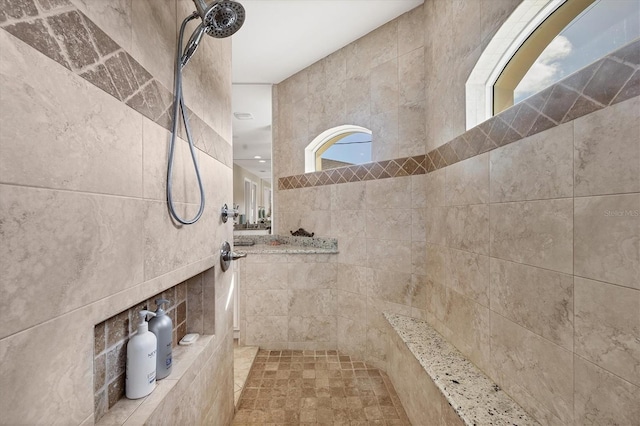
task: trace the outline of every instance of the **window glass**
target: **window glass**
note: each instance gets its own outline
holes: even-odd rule
[[[321,168],[323,170],[346,166],[371,162],[372,135],[367,133],[356,132],[354,133],[347,133],[342,136],[333,139],[329,142],[330,146],[320,154]]]
[[[516,103],[538,92],[578,70],[596,61],[607,54],[640,37],[640,0],[596,0],[563,29],[551,42],[533,64],[516,87],[513,96],[513,102]]]

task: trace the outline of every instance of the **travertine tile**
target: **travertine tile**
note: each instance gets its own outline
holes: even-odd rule
[[[397,157],[407,157],[420,155],[424,155],[426,151],[424,133],[425,135],[425,125],[424,118],[426,109],[425,100],[414,103],[401,105],[398,107],[399,111],[398,118],[398,148]]]
[[[365,216],[366,230],[366,234],[368,238],[384,240],[401,240],[407,242],[411,241],[412,237],[412,227],[408,225],[412,223],[412,209],[407,208],[405,209],[396,208],[392,209],[384,208],[376,208],[378,209],[367,210]]]
[[[287,290],[253,290],[251,293],[251,297],[247,299],[245,311],[245,315],[252,316],[280,316],[287,315],[288,311],[289,296]]]
[[[180,265],[192,263],[207,256],[214,251],[214,242],[209,239],[205,230],[213,228],[213,222],[218,220],[218,211],[213,212],[214,207],[208,207],[212,210],[206,210],[202,217],[196,224],[183,228],[176,228],[168,214],[165,202],[155,201],[145,201],[144,206],[144,264],[145,280],[159,276],[174,269]],[[189,218],[193,217],[197,211],[198,205],[175,203],[176,210],[182,217]]]
[[[0,185],[0,212],[3,243],[0,247],[0,264],[3,272],[0,276],[0,282],[5,296],[1,302],[4,318],[0,330],[0,336],[4,337],[82,306],[90,301],[95,301],[143,281],[143,232],[143,204],[137,200],[69,192]],[[78,232],[82,234],[79,238],[72,237]],[[25,317],[25,309],[32,312]]]
[[[0,36],[0,82],[3,99],[12,99],[11,105],[3,101],[0,111],[0,126],[4,130],[0,136],[0,179],[6,183],[139,197],[142,193],[142,124],[137,113],[89,83],[40,54],[2,30]],[[15,141],[20,141],[21,149],[15,149]],[[38,173],[24,173],[25,170],[38,170]]]
[[[632,99],[598,111],[575,120],[575,196],[600,195],[633,192],[640,192],[640,133],[640,99],[636,97]]]
[[[335,287],[337,278],[337,264],[333,263],[300,263],[296,264],[290,263],[288,266],[288,283],[290,289],[327,289]]]
[[[495,150],[490,152],[491,182],[491,202],[501,202],[570,197],[573,195],[573,123],[568,123]]]
[[[411,246],[404,241],[388,240],[379,240],[367,239],[367,266],[371,268],[380,269],[391,271],[403,272],[411,270]]]
[[[446,170],[439,170],[434,172],[427,174],[425,178],[426,182],[426,203],[427,207],[445,206],[445,190]]]
[[[491,360],[496,380],[517,402],[525,407],[532,406],[525,398],[532,398],[564,422],[571,423],[573,419],[573,353],[562,348],[532,333],[499,315],[491,312]]]
[[[426,247],[425,266],[426,270],[426,276],[427,280],[441,285],[445,285],[447,274],[446,266],[448,261],[448,249],[445,247],[431,244],[427,244]]]
[[[339,185],[331,185],[331,208],[334,210],[362,210],[366,208],[365,191],[365,182],[356,182],[352,183],[348,183]],[[285,194],[290,191],[284,191]]]
[[[398,58],[399,99],[398,101],[400,106],[411,105],[421,103],[425,100],[425,64],[424,49],[418,48],[403,55]],[[424,128],[421,135],[424,137]],[[424,125],[424,118],[422,122]]]
[[[247,388],[240,401],[233,425],[242,425],[248,422],[272,422],[291,424],[305,424],[303,419],[324,424],[349,424],[349,421],[367,423],[368,417],[373,422],[384,419],[394,422],[387,424],[408,425],[409,422],[393,386],[384,372],[363,362],[358,358],[340,353],[335,350],[268,350],[260,349],[247,383]],[[265,368],[265,364],[258,361],[267,358],[270,369]],[[295,358],[305,359],[304,363],[290,362]]]
[[[364,320],[366,313],[366,296],[343,291],[336,291],[336,301],[337,305],[336,314],[343,317],[350,318],[354,320]]]
[[[640,387],[640,342],[637,337],[640,336],[640,291],[576,277],[575,286],[575,353],[584,358]]]
[[[572,211],[573,201],[568,199],[547,200],[515,203],[491,204],[491,256],[566,273],[572,273],[573,245],[573,216]]]
[[[408,306],[410,306],[414,291],[412,281],[412,275],[409,273],[377,269],[373,269],[372,278],[369,287],[368,295],[387,301]]]
[[[281,264],[275,263],[269,263],[255,264],[255,263],[242,269],[244,272],[244,276],[242,276],[242,285],[245,289],[253,291],[261,289],[287,289],[287,268]],[[272,255],[267,258],[274,258]]]
[[[521,326],[569,350],[573,350],[573,335],[574,301],[573,276],[492,258],[491,263],[491,310],[515,322]]]
[[[412,201],[412,208],[417,209],[423,209],[427,207],[427,190],[426,185],[427,181],[427,177],[426,173],[421,175],[416,175],[411,177]]]
[[[398,60],[394,59],[383,63],[372,69],[371,74],[371,114],[375,115],[397,108],[399,95],[398,91]]]
[[[367,287],[371,279],[371,275],[372,269],[355,265],[345,264],[339,263],[338,267],[337,284],[336,289],[364,295],[366,295]]]
[[[443,320],[444,336],[472,362],[485,371],[490,367],[490,313],[489,309],[465,297],[453,290],[446,289],[446,308]]]
[[[299,316],[328,316],[336,314],[335,305],[336,307],[335,292],[330,289],[314,289],[307,288],[298,290],[294,289],[288,291],[288,314]]]
[[[477,205],[447,207],[446,226],[446,240],[449,247],[485,255],[489,255],[489,205],[483,204]],[[441,222],[438,226],[442,226]]]
[[[574,273],[578,276],[600,280],[633,288],[640,289],[640,194],[576,198],[574,203],[575,213],[575,242]]]
[[[424,9],[423,5],[421,5],[400,16],[398,20],[398,55],[403,55],[416,49],[421,48],[424,44],[424,31],[423,27],[424,23]]]
[[[411,191],[405,190],[411,186],[411,177],[400,177],[400,178],[377,180],[366,182],[366,203],[367,209],[377,209],[383,206],[388,206],[388,208],[409,208],[411,205]]]
[[[425,242],[426,240],[427,208],[412,208],[411,233],[411,238],[413,242]]]
[[[602,425],[607,424],[636,425],[640,416],[640,388],[631,384],[587,361],[575,355],[574,359],[575,373],[575,424],[584,425]]]
[[[451,166],[445,168],[446,176],[446,183],[445,192],[447,206],[457,205],[480,204],[489,203],[489,154],[486,153],[457,163]]]
[[[93,412],[94,407],[93,394],[91,390],[93,333],[87,332],[86,310],[80,309],[30,329],[0,340],[0,351],[5,361],[0,364],[0,386],[3,390],[14,389],[19,385],[19,392],[4,392],[0,402],[0,410],[3,414],[3,421],[12,424],[34,424],[42,421],[43,414],[49,421],[72,422],[78,424]],[[33,407],[33,401],[40,401],[37,411]],[[31,379],[35,373],[41,380],[35,381]],[[43,351],[43,348],[57,348],[49,352]]]
[[[346,264],[367,267],[367,240],[363,237],[361,238],[341,238],[340,243],[338,257],[338,262],[341,264]]]
[[[351,210],[340,210],[331,210],[331,224],[332,230],[331,235],[343,237],[357,237],[363,235],[365,232],[367,223],[365,211]]]
[[[448,207],[429,207],[425,209],[426,222],[425,226],[426,230],[426,241],[429,243],[445,246],[447,245],[448,228],[442,225],[447,223],[447,219]]]
[[[336,341],[336,323],[337,319],[335,315],[325,316],[298,316],[290,315],[288,318],[288,342],[308,342],[315,346],[320,343],[327,342],[332,343],[331,347],[335,347]]]
[[[412,251],[411,255],[412,257],[412,266],[411,273],[415,275],[420,275],[424,276],[427,272],[425,263],[426,253],[426,249],[427,243],[423,241],[415,241],[411,243]]]
[[[446,285],[461,294],[484,306],[489,307],[489,257],[469,252],[452,249],[448,249],[446,260]]]
[[[287,335],[288,321],[286,316],[246,316],[246,338],[245,345],[252,345],[261,344],[261,342],[288,342]]]
[[[372,132],[372,161],[380,162],[400,157],[398,142],[398,121],[399,119],[397,109],[387,111],[376,114],[372,114],[370,120],[370,128]],[[382,176],[389,177],[388,173]]]

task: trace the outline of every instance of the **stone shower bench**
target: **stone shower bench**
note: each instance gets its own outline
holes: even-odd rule
[[[389,313],[384,313],[386,318],[395,333],[391,333],[391,343],[395,348],[390,350],[389,369],[388,373],[413,425],[538,425],[539,423],[530,416],[491,380],[440,335],[425,321]]]

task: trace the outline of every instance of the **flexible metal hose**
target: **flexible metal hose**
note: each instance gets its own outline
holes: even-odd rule
[[[166,184],[168,208],[171,215],[176,221],[184,225],[188,225],[193,224],[199,220],[204,210],[205,204],[205,195],[194,145],[184,103],[182,87],[182,46],[186,24],[200,15],[195,12],[183,21],[180,29],[178,42],[176,62],[174,93],[174,103],[172,133],[169,149],[167,173],[167,186]],[[173,164],[178,122],[180,112],[184,124],[188,142],[198,183],[200,195],[200,206],[198,211],[194,218],[190,219],[184,219],[179,216],[175,209],[172,194],[172,182]]]

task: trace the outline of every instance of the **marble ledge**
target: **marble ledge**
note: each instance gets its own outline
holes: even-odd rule
[[[439,334],[426,321],[384,312],[386,319],[421,365],[450,404],[466,425],[540,425],[531,417],[502,390]]]
[[[253,235],[249,236],[234,236],[234,252],[241,254],[338,254],[338,244],[336,239],[327,238],[305,237],[282,236],[274,235]],[[253,245],[243,245],[248,242],[253,242]]]

